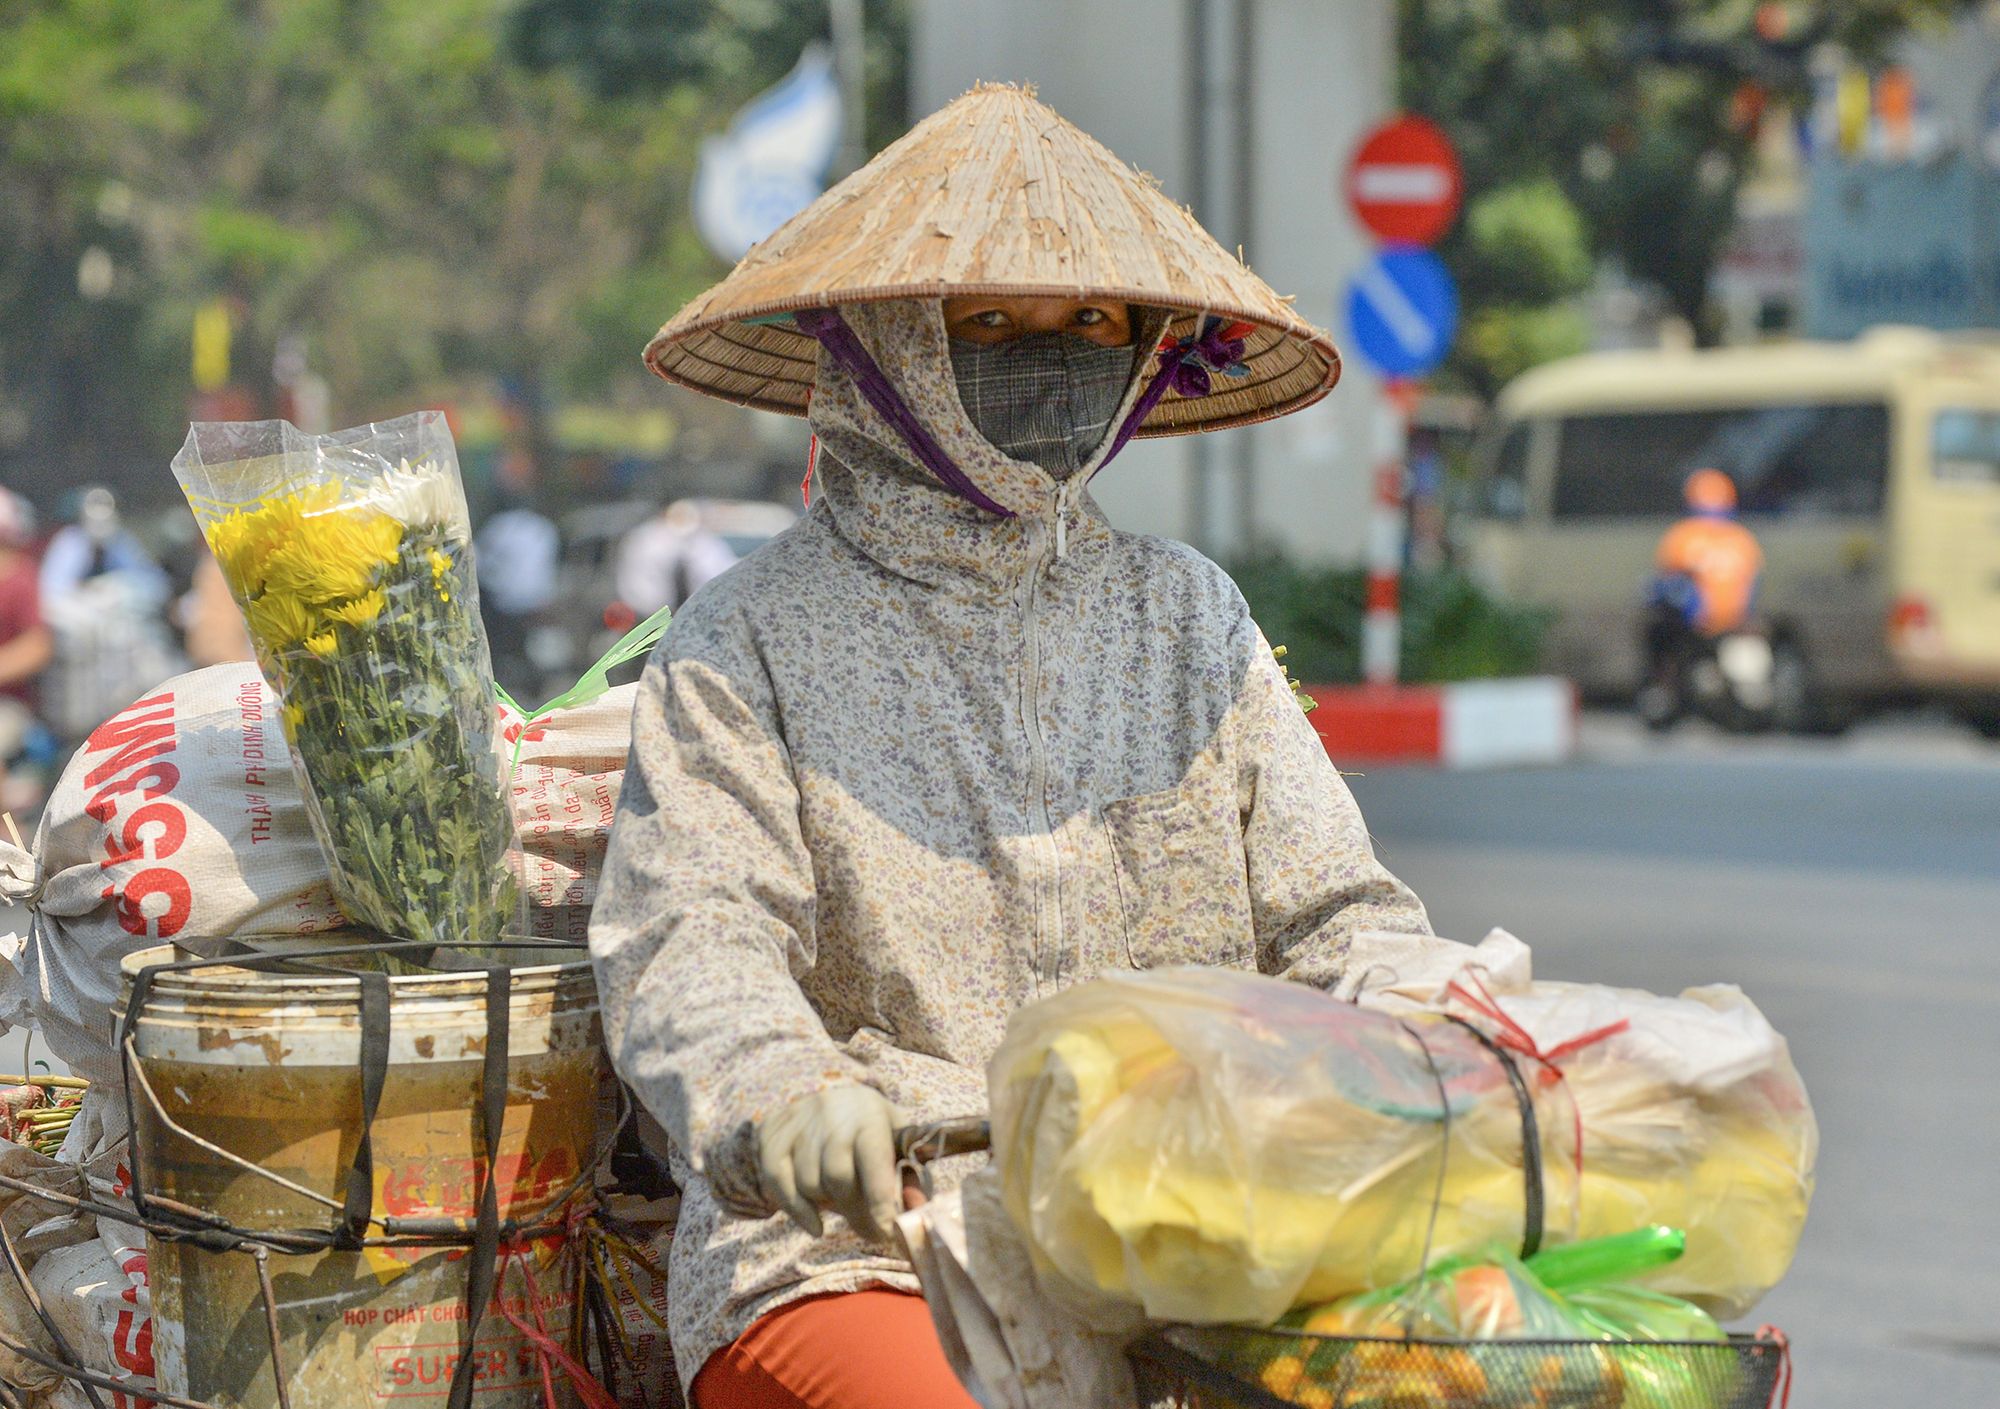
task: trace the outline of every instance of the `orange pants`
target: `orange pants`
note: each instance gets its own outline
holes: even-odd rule
[[[947,1364],[925,1301],[913,1294],[877,1288],[851,1293],[822,1296],[791,1303],[759,1319],[736,1342],[712,1354],[693,1383],[694,1409],[978,1409]]]

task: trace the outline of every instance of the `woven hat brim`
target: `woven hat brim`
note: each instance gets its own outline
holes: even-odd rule
[[[663,329],[645,349],[645,362],[663,379],[741,405],[790,415],[804,415],[816,374],[819,345],[785,316],[799,309],[902,299],[964,296],[1079,297],[1076,287],[929,284],[842,291],[838,298],[798,297],[688,325]],[[1193,333],[1205,314],[1254,325],[1245,340],[1244,377],[1216,376],[1208,396],[1187,399],[1170,390],[1135,433],[1146,438],[1220,429],[1268,420],[1312,404],[1332,390],[1341,375],[1341,357],[1330,339],[1314,330],[1273,329],[1253,310],[1222,305],[1197,308],[1143,289],[1091,289],[1089,296],[1165,308],[1175,313],[1168,332],[1175,338]]]
[[[819,351],[784,315],[803,308],[957,296],[1104,298],[1173,310],[1176,338],[1196,331],[1203,313],[1251,325],[1245,377],[1215,377],[1209,396],[1184,399],[1171,392],[1155,406],[1138,434],[1154,436],[1249,423],[1297,409],[1325,395],[1340,376],[1340,358],[1329,335],[1310,324],[1147,178],[1022,89],[983,84],[928,117],[753,248],[727,278],[685,306],[650,343],[645,360],[662,377],[721,398],[788,414],[804,411]]]

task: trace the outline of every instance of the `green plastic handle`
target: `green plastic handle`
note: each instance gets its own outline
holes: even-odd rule
[[[500,702],[522,718],[523,722],[514,744],[509,776],[517,768],[522,745],[529,730],[561,711],[578,707],[599,698],[610,689],[608,675],[611,670],[649,652],[662,636],[671,618],[671,608],[664,607],[633,627],[585,672],[571,688],[546,703],[532,715],[496,683],[495,692]]]
[[[1546,1247],[1525,1260],[1525,1264],[1545,1287],[1560,1292],[1575,1288],[1625,1280],[1678,1259],[1685,1251],[1686,1235],[1682,1230],[1654,1224],[1623,1234]]]

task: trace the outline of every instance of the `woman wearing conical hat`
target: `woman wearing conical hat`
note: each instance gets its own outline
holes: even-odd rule
[[[1360,816],[1229,577],[1183,544],[1115,531],[1086,491],[1091,476],[1132,437],[1246,423],[1310,404],[1338,378],[1334,347],[1147,182],[1022,91],[983,87],[931,117],[788,224],[662,330],[647,358],[664,377],[741,403],[808,415],[818,447],[808,516],[689,600],[647,666],[635,715],[633,754],[590,933],[614,1062],[669,1133],[684,1194],[671,1260],[672,1342],[696,1404],[965,1405],[886,1225],[900,1206],[891,1129],[985,1110],[985,1066],[1016,1009],[1103,970],[1191,963],[1245,966],[1350,995],[1363,979],[1353,942],[1361,932],[1429,933],[1421,904],[1374,859]]]

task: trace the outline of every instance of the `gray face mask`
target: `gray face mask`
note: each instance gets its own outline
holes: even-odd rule
[[[1035,463],[1061,482],[1087,462],[1112,429],[1112,421],[1133,377],[1135,347],[1104,347],[1071,333],[1031,334],[1007,343],[986,346],[952,339],[948,345],[960,398],[974,426],[990,444],[1012,458]]]

